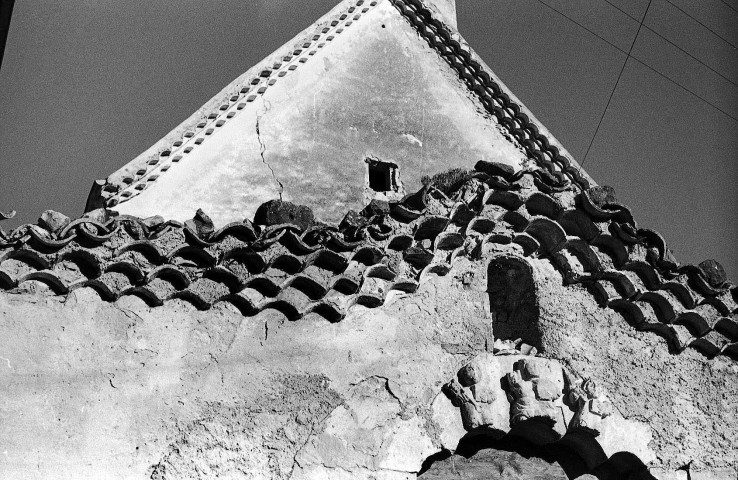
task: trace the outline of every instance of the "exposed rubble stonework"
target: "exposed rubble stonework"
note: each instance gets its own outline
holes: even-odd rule
[[[716,260],[681,266],[658,233],[640,226],[612,189],[595,183],[463,42],[455,28],[453,0],[344,1],[296,40],[241,77],[166,138],[93,189],[84,216],[74,219],[49,209],[36,222],[0,235],[0,478],[137,479],[432,479],[449,478],[734,480],[738,474],[738,290]],[[438,120],[425,138],[409,131],[383,144],[364,120],[379,112],[382,135],[418,120],[416,113],[373,104],[374,95],[338,102],[343,120],[356,129],[349,139],[337,126],[306,148],[304,124],[282,115],[302,114],[296,98],[279,106],[282,81],[312,89],[321,61],[329,82],[348,83],[360,91],[389,85],[374,79],[376,68],[350,80],[338,59],[355,52],[378,45],[419,54],[407,71],[439,74],[423,78],[449,103],[437,102],[427,115]],[[337,181],[312,190],[306,186],[328,169]],[[407,81],[387,94],[413,99]],[[331,155],[356,156],[356,173]],[[369,35],[361,45],[354,45],[347,29]],[[309,116],[327,126],[316,105]],[[401,75],[403,61],[386,64]],[[207,200],[184,217],[195,199]],[[362,151],[374,141],[378,151]]]

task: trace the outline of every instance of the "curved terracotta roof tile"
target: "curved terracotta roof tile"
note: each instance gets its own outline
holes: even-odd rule
[[[567,283],[584,283],[602,306],[618,310],[635,329],[654,332],[666,339],[674,352],[691,346],[709,356],[725,355],[736,359],[738,335],[736,288],[726,280],[718,265],[680,266],[670,258],[665,240],[654,232],[638,228],[628,211],[614,203],[606,190],[578,192],[561,177],[534,168],[513,174],[494,164],[481,164],[482,170],[446,196],[431,185],[389,206],[389,214],[371,212],[336,227],[316,225],[303,230],[292,223],[262,227],[245,220],[215,230],[202,211],[194,221],[183,224],[154,217],[145,220],[127,216],[108,217],[109,211],[99,210],[50,231],[36,225],[23,225],[0,238],[0,290],[23,288],[25,282],[38,281],[48,285],[54,294],[64,294],[81,287],[91,287],[109,302],[126,295],[137,295],[153,307],[175,298],[186,300],[202,310],[227,301],[246,315],[254,315],[266,309],[277,309],[293,320],[312,312],[334,322],[344,317],[350,305],[381,306],[391,294],[411,294],[427,279],[448,273],[457,257],[479,258],[503,246],[515,245],[522,256],[547,260],[559,270]]]

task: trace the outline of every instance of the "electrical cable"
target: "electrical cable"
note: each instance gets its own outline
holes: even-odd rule
[[[734,11],[738,13],[738,9],[735,8],[728,3],[724,0],[719,0],[729,8]]]
[[[682,89],[731,119],[738,122],[738,118],[732,115],[721,108],[715,105],[690,89],[679,83],[673,79],[649,65],[634,55],[630,55],[631,58],[660,76]],[[580,23],[563,13],[547,4],[541,0],[537,0],[537,1],[593,35],[622,53],[627,55],[627,52]]]
[[[582,162],[580,165],[580,170],[582,169],[598,133],[604,119],[618,85],[621,79],[629,58],[631,57],[631,53],[640,33],[642,27],[648,13],[652,0],[649,0],[646,10],[639,24],[639,26],[631,44],[625,60],[613,88],[611,92],[604,110],[593,135]]]
[[[644,24],[643,27],[650,31],[682,52],[687,55],[725,80],[738,87],[738,83],[735,82],[722,74],[687,51],[647,25]],[[626,12],[608,0],[602,0],[610,5],[634,21],[639,23],[639,20]]]
[[[722,40],[726,43],[733,47],[735,50],[737,47],[729,41],[717,33],[697,19],[692,16],[681,8],[669,0],[663,0],[670,4],[675,8],[709,31],[714,35]]]

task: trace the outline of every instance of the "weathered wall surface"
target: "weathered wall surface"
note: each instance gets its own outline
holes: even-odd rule
[[[201,207],[219,225],[252,217],[259,204],[278,197],[310,206],[320,220],[338,222],[348,209],[361,210],[367,169],[364,159],[370,154],[397,164],[406,192],[418,189],[422,176],[444,171],[452,167],[472,168],[478,160],[502,162],[519,168],[527,159],[515,141],[505,135],[447,63],[426,43],[387,0],[378,4],[333,39],[310,55],[284,76],[271,79],[277,82],[219,127],[199,145],[136,196],[114,208],[120,212],[144,217],[158,215],[182,221],[190,218]]]
[[[546,357],[557,359],[580,375],[597,379],[607,390],[613,403],[625,418],[648,423],[652,436],[650,447],[657,454],[651,465],[664,478],[672,478],[676,469],[692,462],[693,478],[698,478],[699,470],[712,470],[726,478],[734,478],[738,469],[738,416],[738,366],[735,361],[720,356],[710,360],[691,348],[675,355],[670,353],[663,339],[652,333],[635,331],[615,310],[599,308],[583,286],[563,286],[561,277],[546,261],[535,261],[536,292],[538,296],[540,343]]]
[[[0,478],[213,478],[337,478],[413,478],[425,458],[440,450],[429,406],[443,384],[473,352],[483,351],[491,339],[484,294],[452,286],[461,282],[451,275],[423,285],[419,293],[374,310],[358,307],[340,323],[332,324],[317,316],[288,323],[280,313],[269,310],[249,319],[225,304],[203,313],[186,303],[174,301],[153,309],[134,297],[125,297],[114,304],[102,303],[92,290],[76,290],[64,304],[56,297],[21,294],[0,294],[0,440]]]
[[[494,327],[501,319],[491,311],[486,263],[459,259],[448,276],[431,278],[413,295],[399,294],[377,310],[357,306],[339,324],[311,315],[292,323],[272,309],[247,318],[225,302],[204,313],[177,299],[152,309],[136,297],[124,297],[112,304],[100,301],[95,292],[84,287],[67,298],[28,293],[0,294],[0,475],[4,478],[274,478],[321,479],[365,478],[414,479],[426,459],[454,446],[466,433],[458,410],[441,390],[469,361],[492,350]],[[659,336],[634,331],[617,313],[599,308],[589,293],[578,287],[563,287],[561,277],[544,261],[534,260],[538,318],[541,350],[550,361],[605,387],[620,424],[638,427],[605,432],[601,437],[610,454],[629,444],[637,446],[659,479],[687,479],[675,469],[693,460],[693,478],[734,478],[736,464],[736,400],[738,396],[738,372],[734,362],[721,358],[708,360],[692,349],[672,356]],[[510,458],[526,476],[561,474],[559,466]],[[482,452],[469,466],[505,463]],[[429,479],[447,470],[448,464],[440,463],[426,473]],[[505,419],[511,411],[502,394],[502,410],[493,414]],[[509,370],[517,360],[513,357],[496,357]]]

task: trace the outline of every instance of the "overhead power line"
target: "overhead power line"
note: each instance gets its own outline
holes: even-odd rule
[[[657,31],[647,25],[643,24],[643,27],[650,31],[682,52],[690,57],[722,78],[735,86],[738,86],[738,84],[713,68],[681,47],[664,36]],[[602,0],[634,21],[639,23],[639,20],[609,1],[610,0]]]
[[[725,5],[732,10],[737,12],[738,14],[738,10],[732,6],[724,0],[719,0]]]
[[[583,167],[601,126],[618,85],[621,79],[629,58],[631,58],[631,53],[640,33],[642,27],[651,5],[652,0],[649,0],[646,11],[640,21],[639,26],[628,51],[626,58],[620,71],[614,86],[611,92],[604,110],[593,135],[582,162],[580,169]]]
[[[721,108],[715,105],[703,97],[646,63],[633,54],[629,57],[649,69],[660,76],[679,87],[726,116],[737,122],[738,122],[738,118],[737,118]],[[540,0],[536,0],[541,4],[554,11],[576,25],[585,30],[605,43],[611,46],[622,53],[628,56],[628,53],[619,47],[590,29],[560,11]]]
[[[714,35],[722,40],[726,43],[733,47],[734,49],[738,48],[732,43],[703,23],[675,4],[668,0],[663,0],[665,1],[697,23],[709,31]]]

